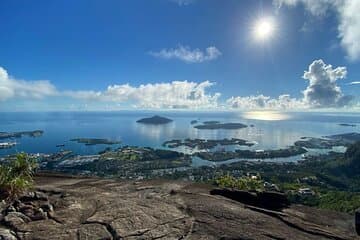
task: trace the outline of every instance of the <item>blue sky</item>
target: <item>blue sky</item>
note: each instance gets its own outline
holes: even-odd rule
[[[123,0],[32,1],[4,0],[0,2],[0,68],[0,111],[45,110],[112,110],[134,108],[179,109],[233,109],[238,110],[269,109],[284,110],[329,109],[358,111],[359,107],[360,69],[360,20],[357,13],[360,8],[358,0],[332,0],[312,1],[302,0],[250,1],[226,0]],[[266,39],[258,40],[254,34],[254,30],[261,19],[271,19],[272,31]],[[304,79],[304,71],[309,71],[308,78]],[[334,79],[333,74],[340,72]],[[313,71],[308,70],[312,64]]]

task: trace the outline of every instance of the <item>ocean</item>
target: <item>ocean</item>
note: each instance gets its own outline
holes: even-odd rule
[[[196,138],[210,139],[239,138],[258,143],[248,149],[271,149],[286,148],[302,137],[320,137],[329,135],[353,132],[360,132],[360,113],[288,113],[266,112],[198,112],[176,111],[157,112],[145,111],[119,111],[116,112],[16,112],[0,114],[0,132],[7,132],[43,130],[44,134],[39,137],[26,137],[11,139],[1,139],[0,142],[16,141],[17,145],[10,149],[0,149],[0,156],[21,152],[34,153],[52,153],[64,149],[73,151],[77,154],[95,154],[109,146],[105,145],[97,145],[89,146],[68,140],[75,138],[103,138],[120,141],[120,145],[110,145],[114,148],[125,145],[161,148],[164,141],[175,139]],[[235,130],[208,130],[196,129],[190,122],[195,119],[200,123],[204,121],[236,122],[254,126]],[[163,125],[148,125],[137,123],[138,119],[155,115],[155,114],[174,119],[171,123]],[[340,126],[341,123],[352,124],[357,126]],[[186,152],[184,148],[178,150]]]

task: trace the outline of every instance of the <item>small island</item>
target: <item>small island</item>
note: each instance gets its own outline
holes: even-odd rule
[[[221,122],[217,121],[205,121],[202,123],[208,125],[213,124],[218,124]]]
[[[213,123],[200,125],[194,126],[194,128],[201,129],[206,129],[210,130],[219,129],[237,129],[246,128],[247,126],[247,125],[240,123],[220,123],[216,122],[218,123]]]
[[[137,123],[150,124],[166,124],[171,122],[174,120],[167,118],[156,115],[155,116],[147,118],[142,118],[144,119],[137,120]]]
[[[340,126],[351,127],[355,127],[358,125],[354,124],[342,123],[338,124]]]
[[[193,120],[190,122],[193,126],[193,124],[197,124],[199,122],[197,120]]]
[[[120,141],[115,141],[107,139],[89,138],[77,138],[69,140],[72,141],[79,143],[82,143],[88,146],[93,145],[103,144],[108,145],[120,144],[122,142]]]
[[[12,132],[0,132],[0,139],[15,138],[21,138],[23,136],[35,137],[39,137],[43,135],[44,131],[40,130],[33,130],[35,131],[30,131]]]

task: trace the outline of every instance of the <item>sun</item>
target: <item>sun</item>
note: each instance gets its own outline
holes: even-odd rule
[[[256,21],[253,30],[254,37],[258,40],[266,40],[270,38],[271,38],[274,33],[275,29],[275,25],[273,20],[270,18],[263,18]]]

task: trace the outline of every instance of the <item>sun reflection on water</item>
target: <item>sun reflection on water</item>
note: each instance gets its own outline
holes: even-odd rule
[[[291,118],[292,117],[288,114],[282,112],[270,111],[252,111],[250,112],[246,112],[242,113],[242,117],[247,118],[245,119],[263,120],[268,121],[272,121],[287,120]]]

